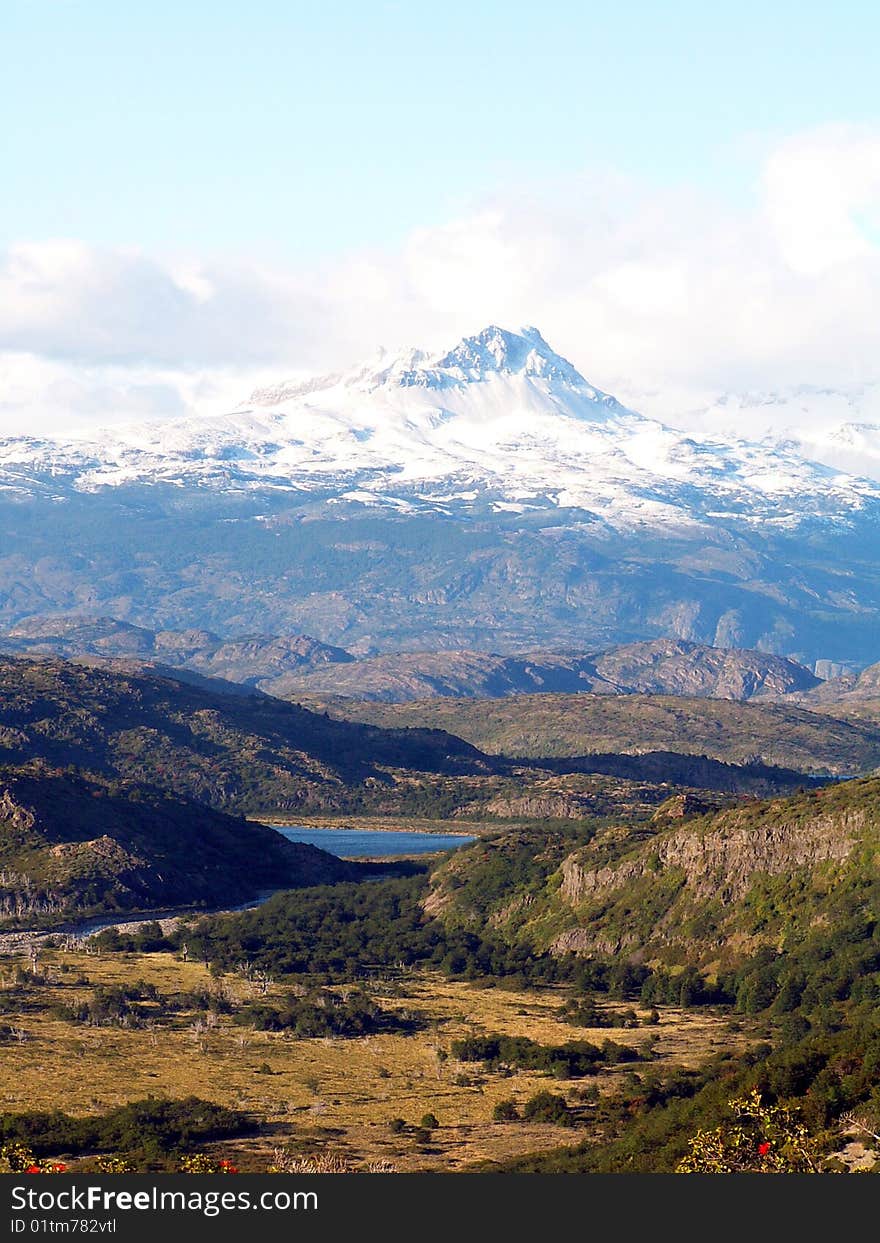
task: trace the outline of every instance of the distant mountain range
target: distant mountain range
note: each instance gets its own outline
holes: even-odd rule
[[[346,372],[257,390],[240,410],[219,418],[112,427],[72,440],[13,439],[0,443],[0,477],[8,490],[37,496],[44,490],[35,477],[51,475],[60,495],[70,486],[87,493],[139,484],[196,485],[216,491],[301,490],[392,512],[524,512],[547,508],[588,510],[612,529],[674,528],[737,515],[792,527],[816,517],[837,519],[880,499],[880,485],[804,459],[791,446],[721,437],[697,439],[637,414],[589,383],[530,326],[515,334],[492,325],[448,351],[433,355],[415,349],[380,357]]]
[[[742,700],[808,691],[822,684],[809,670],[791,661],[754,651],[723,650],[675,640],[662,639],[622,645],[601,653],[570,653],[537,652],[506,657],[476,652],[400,653],[361,660],[345,665],[327,664],[312,670],[289,674],[261,685],[276,694],[289,699],[301,695],[329,694],[360,699],[399,702],[442,696],[491,698],[528,693],[664,694]]]
[[[734,435],[758,442],[788,442],[803,456],[850,473],[880,480],[880,381],[861,383],[842,383],[833,386],[797,385],[765,390],[726,391],[700,395],[670,391],[628,392],[628,403],[659,420],[700,436],[707,434]]]
[[[307,635],[251,635],[225,640],[205,630],[155,631],[111,618],[73,615],[29,617],[0,635],[0,651],[76,657],[118,658],[157,663],[250,686],[303,669],[310,670],[328,662],[339,664],[356,660],[348,651],[319,642]]]
[[[820,679],[795,662],[756,651],[718,649],[682,641],[662,639],[619,646],[604,652],[535,652],[509,656],[473,651],[407,652],[357,660],[351,653],[305,636],[252,635],[224,640],[206,631],[153,631],[109,618],[80,616],[29,617],[0,636],[0,651],[129,661],[129,667],[151,662],[262,690],[283,698],[329,695],[400,702],[440,696],[489,698],[521,693],[584,692],[611,694],[640,693],[703,696],[738,700],[809,692],[823,684]]]
[[[224,635],[304,632],[359,655],[419,650],[593,650],[662,636],[721,647],[755,648],[813,665],[818,660],[864,665],[876,657],[880,575],[875,552],[880,522],[880,483],[815,460],[802,444],[680,432],[634,412],[589,383],[532,328],[515,333],[491,327],[436,355],[415,351],[386,356],[342,374],[263,389],[229,416],[109,428],[69,438],[13,437],[0,441],[0,624],[11,626],[32,615],[89,610],[157,630],[206,631]]]

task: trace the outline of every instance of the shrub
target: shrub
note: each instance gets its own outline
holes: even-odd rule
[[[247,1115],[195,1097],[179,1100],[151,1098],[129,1103],[97,1116],[72,1117],[61,1112],[8,1114],[0,1115],[0,1139],[26,1146],[38,1155],[61,1151],[75,1153],[101,1149],[123,1153],[142,1153],[156,1156],[190,1148],[199,1143],[241,1133],[252,1124]]]
[[[181,1161],[177,1172],[188,1174],[236,1174],[240,1171],[229,1159],[217,1159],[205,1153],[197,1153],[185,1156]]]
[[[675,1168],[678,1173],[814,1173],[819,1171],[817,1144],[791,1109],[780,1105],[765,1104],[757,1088],[746,1096],[730,1102],[730,1117],[713,1130],[700,1130],[690,1140],[687,1153]]]
[[[523,1109],[523,1117],[528,1121],[570,1126],[574,1124],[572,1115],[564,1097],[552,1093],[548,1091],[541,1091],[527,1100]]]

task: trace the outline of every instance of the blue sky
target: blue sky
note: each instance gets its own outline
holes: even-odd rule
[[[659,185],[685,181],[741,198],[751,193],[750,159],[766,142],[821,123],[877,120],[876,50],[880,43],[880,7],[867,3],[714,3],[459,2],[257,0],[250,4],[197,0],[132,4],[111,0],[2,0],[0,15],[3,193],[0,199],[0,244],[42,237],[73,236],[94,243],[298,258],[395,243],[414,227],[431,225],[497,189],[529,186],[583,169],[612,168]]]
[[[488,324],[534,323],[598,385],[636,403],[662,395],[664,409],[697,408],[708,394],[820,385],[880,387],[880,99],[877,88],[880,6],[868,2],[678,3],[491,0],[461,2],[230,0],[0,0],[0,431],[225,409],[255,385],[289,373],[345,366],[381,345],[447,346]]]

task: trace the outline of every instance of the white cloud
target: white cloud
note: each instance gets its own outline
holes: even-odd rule
[[[100,249],[69,241],[21,243],[0,260],[0,431],[86,420],[211,409],[245,396],[260,376],[282,377],[295,369],[345,366],[382,344],[443,345],[488,323],[534,323],[596,383],[631,400],[636,393],[680,394],[684,405],[698,394],[815,384],[843,386],[879,379],[877,306],[880,301],[880,130],[835,127],[798,135],[777,145],[756,169],[750,205],[732,205],[685,187],[658,189],[612,175],[585,175],[523,194],[510,191],[438,227],[416,229],[396,252],[353,255],[321,271],[296,271]]]
[[[8,352],[0,355],[0,435],[14,433],[72,433],[114,423],[222,413],[239,405],[245,392],[270,382],[277,376],[274,370],[209,369],[205,370],[139,366],[99,365],[48,359],[31,354]]]
[[[855,260],[868,259],[875,255],[875,247],[865,230],[864,214],[877,217],[880,204],[880,137],[875,131],[834,126],[796,137],[783,144],[768,158],[763,177],[767,215],[783,258],[795,272],[814,275]]]
[[[291,276],[284,280],[260,269],[160,260],[135,251],[99,249],[79,242],[51,240],[13,245],[0,263],[0,348],[89,364],[182,366],[215,365],[252,365],[275,359],[300,343],[307,344],[321,314],[320,299]]]

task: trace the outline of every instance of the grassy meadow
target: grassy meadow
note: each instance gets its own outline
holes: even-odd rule
[[[332,1153],[359,1167],[387,1161],[398,1171],[451,1171],[580,1142],[589,1134],[594,1094],[611,1092],[646,1063],[601,1067],[594,1076],[561,1082],[536,1071],[487,1069],[449,1056],[453,1040],[499,1032],[557,1046],[571,1040],[612,1041],[643,1049],[653,1042],[651,1069],[698,1066],[712,1051],[743,1048],[758,1036],[715,1012],[663,1008],[656,1024],[585,1029],[561,1022],[557,1013],[568,995],[561,986],[519,991],[449,980],[434,972],[415,972],[370,983],[370,992],[382,1008],[412,1017],[415,1031],[378,1033],[354,1038],[296,1038],[288,1032],[262,1031],[236,1021],[236,1012],[256,1000],[281,1000],[288,990],[303,990],[303,982],[287,979],[283,984],[232,973],[218,978],[199,962],[185,962],[169,954],[113,954],[54,949],[41,951],[35,972],[25,957],[0,959],[0,1016],[4,1030],[0,1113],[59,1110],[72,1115],[97,1114],[137,1098],[195,1096],[247,1113],[255,1123],[247,1135],[218,1145],[244,1169],[264,1170],[278,1148],[297,1154]],[[129,986],[137,980],[156,987],[160,1000],[140,1003],[135,1021],[88,1026],[69,1014],[102,987]],[[492,1120],[495,1106],[506,1099],[521,1103],[546,1089],[564,1097],[572,1110],[573,1127],[541,1122]],[[226,1013],[214,1014],[186,1001],[206,992],[222,997]],[[608,1002],[608,1009],[623,1017],[632,1007],[626,1002]],[[431,1113],[439,1125],[425,1129],[419,1124]],[[640,1021],[648,1016],[643,1007],[635,1006]]]

